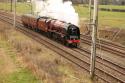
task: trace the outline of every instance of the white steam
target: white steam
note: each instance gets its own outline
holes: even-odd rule
[[[78,13],[75,12],[75,10],[72,5],[72,2],[69,1],[63,2],[63,0],[34,0],[32,1],[35,7],[35,9],[34,13],[40,16],[44,16],[51,17],[55,19],[57,19],[68,22],[69,23],[71,23],[78,26],[79,18]]]

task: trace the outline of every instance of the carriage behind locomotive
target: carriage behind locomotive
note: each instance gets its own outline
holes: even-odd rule
[[[70,23],[66,23],[66,22],[55,19],[54,19],[47,17],[40,17],[34,16],[30,14],[25,14],[27,15],[23,15],[21,19],[22,19],[22,22],[24,26],[31,29],[36,31],[40,31],[44,33],[51,38],[53,38],[53,39],[61,41],[62,43],[69,46],[70,45],[72,45],[76,47],[79,45],[80,41],[80,31],[78,27]]]

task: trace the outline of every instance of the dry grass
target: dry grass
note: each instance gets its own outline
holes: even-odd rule
[[[83,34],[88,34],[90,28],[89,27],[88,22],[84,21],[87,19],[80,19],[79,28],[80,26],[80,33]]]
[[[117,29],[109,28],[108,29],[104,30],[106,29],[103,30],[103,29],[99,31],[99,37],[109,40],[113,41],[114,42],[121,43],[119,44],[125,45],[125,39],[124,34],[125,36],[125,30],[121,29]]]
[[[0,71],[0,73],[4,75],[4,74],[8,74],[13,72],[14,70],[15,72],[15,67],[16,67],[12,61],[10,57],[7,57],[4,51],[2,50],[4,49],[0,49],[0,61],[4,61],[1,63],[0,70],[1,70],[3,71]],[[4,69],[5,70],[3,70],[3,69]]]
[[[12,29],[7,28],[7,26],[0,23],[1,27],[0,28],[0,83],[40,83],[38,79],[37,80],[35,76],[34,78],[34,75],[29,71],[27,70],[29,69],[24,69],[26,68],[22,66],[17,59],[18,56],[15,55],[18,55],[16,51],[16,49],[15,51],[13,47],[9,42],[9,37],[10,37],[8,33],[9,31],[10,30],[10,34],[13,30],[11,30]]]
[[[2,32],[2,39],[4,39],[8,41],[18,52],[20,56],[19,55],[18,59],[20,62],[20,63],[24,64],[23,66],[31,70],[38,78],[42,80],[41,82],[46,83],[92,83],[90,79],[89,78],[88,74],[87,74],[83,71],[84,72],[78,71],[80,70],[76,68],[76,66],[71,65],[69,62],[54,52],[48,49],[45,46],[38,43],[22,34],[18,32],[13,29],[6,27],[3,32],[2,30],[4,29],[1,29],[0,32]]]

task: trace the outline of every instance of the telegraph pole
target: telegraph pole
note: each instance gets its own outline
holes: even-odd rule
[[[92,12],[91,10],[92,4],[92,0],[89,0],[89,17],[90,19],[89,20],[91,25],[92,16]]]
[[[92,80],[94,77],[95,70],[95,66],[96,52],[96,45],[97,33],[98,19],[98,0],[94,0],[94,4],[93,17],[92,30],[92,41],[91,52],[91,56],[90,69],[90,73]]]
[[[15,29],[16,26],[16,0],[14,0],[14,24],[13,25]]]
[[[88,31],[88,35],[91,31],[91,27],[92,21],[92,7],[91,9],[92,5],[92,0],[89,0],[89,24]]]
[[[32,0],[30,0],[31,6],[31,14],[33,14],[33,5],[32,7],[33,3],[32,5]]]
[[[10,11],[12,12],[12,0],[11,1],[11,7]]]

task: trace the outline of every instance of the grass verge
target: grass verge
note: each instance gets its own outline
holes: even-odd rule
[[[82,83],[86,82],[88,83],[92,83],[91,79],[90,79],[88,74],[84,71],[79,68],[78,68],[70,63],[65,59],[56,53],[49,49],[45,46],[38,43],[32,39],[26,36],[19,32],[18,32],[11,28],[13,27],[8,27],[9,25],[0,24],[5,26],[2,28],[0,28],[0,33],[3,35],[2,38],[3,39],[9,43],[19,54],[19,61],[25,65],[23,66],[27,69],[31,70],[33,74],[41,80],[42,80],[43,83],[76,83]],[[21,71],[13,73],[13,75],[9,75],[12,77],[7,76],[10,80],[15,79],[16,76],[14,75],[18,75],[20,72]],[[35,78],[30,80],[33,80],[28,82],[38,83],[40,81],[38,81]],[[23,81],[28,81],[28,78],[26,77],[23,78],[27,78],[27,80],[20,79],[24,77],[22,76],[20,76],[16,79],[19,79]],[[25,72],[25,70],[20,73],[22,74],[26,73]],[[71,71],[70,73],[66,73],[69,71]],[[27,77],[31,78],[30,75]]]
[[[35,77],[35,76],[30,70],[25,68],[23,65],[24,64],[21,64],[19,60],[18,61],[19,56],[17,52],[9,42],[7,39],[8,39],[8,32],[7,34],[5,30],[7,30],[6,29],[6,27],[1,27],[0,28],[0,83],[40,83],[39,79]],[[4,31],[3,29],[4,29],[5,28],[5,29]]]

